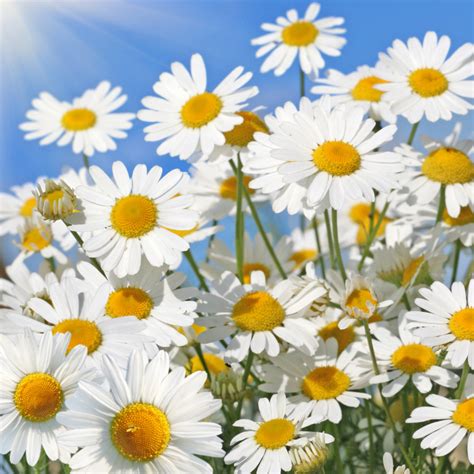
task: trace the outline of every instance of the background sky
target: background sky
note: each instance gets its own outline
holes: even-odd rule
[[[250,45],[250,39],[261,35],[260,24],[265,21],[271,22],[294,6],[302,15],[310,2],[294,0],[74,0],[0,0],[0,158],[1,162],[0,189],[5,192],[10,186],[33,180],[40,176],[56,176],[65,165],[76,167],[81,165],[80,158],[66,147],[60,148],[55,145],[40,147],[37,141],[25,141],[18,126],[23,120],[32,100],[42,91],[48,91],[60,99],[68,101],[105,79],[123,87],[129,98],[123,111],[139,111],[141,98],[152,93],[152,86],[161,72],[169,70],[170,63],[177,60],[189,65],[191,54],[198,52],[203,55],[208,69],[208,85],[213,88],[234,66],[241,65],[254,72],[253,83],[259,86],[260,94],[252,100],[252,106],[263,105],[270,111],[285,101],[298,99],[298,71],[295,65],[282,77],[259,73],[260,60],[255,59],[256,48]],[[374,65],[380,51],[384,51],[396,37],[406,41],[410,36],[422,37],[428,29],[451,37],[452,50],[473,39],[473,0],[322,0],[320,16],[343,16],[345,21],[347,43],[339,58],[327,58],[327,66],[348,72],[363,64]],[[95,154],[91,161],[109,171],[113,160],[120,159],[130,167],[137,163],[158,164],[167,170],[177,167],[186,168],[187,164],[175,158],[159,157],[155,154],[156,144],[143,141],[143,122],[136,121],[128,139],[118,141],[118,151],[106,154]],[[439,121],[435,126],[422,123],[418,133],[447,134],[453,125]],[[399,138],[408,136],[408,126],[402,118],[399,122]],[[472,130],[472,116],[460,119]]]

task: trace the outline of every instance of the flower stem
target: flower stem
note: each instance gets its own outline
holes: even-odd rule
[[[339,268],[343,281],[347,280],[347,276],[345,270],[340,247],[338,232],[337,211],[338,210],[332,209],[332,228],[334,236],[334,247],[337,260]]]
[[[89,158],[84,152],[82,155],[84,167],[88,170],[90,167],[90,163]]]
[[[105,277],[106,277],[106,275],[96,258],[92,257],[88,257],[90,260],[93,266]],[[83,248],[84,242],[77,232],[70,229],[70,231],[73,236],[81,248]]]
[[[317,247],[318,255],[318,260],[320,265],[323,278],[325,278],[325,266],[324,257],[322,252],[322,248],[319,234],[317,218],[313,217],[313,225]]]
[[[460,255],[461,247],[461,242],[458,238],[455,243],[454,256],[453,264],[453,268],[451,280],[451,286],[456,280],[458,267]]]
[[[209,260],[209,253],[216,235],[216,233],[213,233],[209,238],[207,248],[205,262],[207,263]],[[218,220],[214,219],[212,222],[212,227],[216,227],[218,224]]]
[[[334,251],[332,235],[330,220],[328,209],[324,211],[324,216],[327,234],[328,243],[329,249],[330,262],[331,268],[335,268],[335,264]]]
[[[200,288],[205,290],[205,291],[209,292],[209,288],[204,278],[200,272],[199,268],[192,254],[190,249],[186,251],[185,250],[184,254],[192,269],[198,279],[200,286]]]
[[[445,197],[446,189],[445,185],[441,185],[440,196],[436,219],[436,223],[440,222],[442,218],[445,207]]]
[[[248,354],[246,362],[242,379],[243,384],[241,385],[243,386],[242,390],[244,393],[248,384],[248,381],[251,370],[254,354],[250,349]],[[236,413],[236,419],[240,419],[241,412],[244,399],[244,395],[238,402]]]
[[[237,276],[242,283],[243,281],[244,239],[244,226],[245,228],[244,214],[242,210],[243,188],[243,184],[242,163],[238,154],[237,159],[236,175],[237,181],[236,210],[235,233],[236,268]]]
[[[372,417],[370,409],[370,404],[368,400],[365,400],[366,416],[367,416],[369,435],[369,470],[370,474],[374,472],[375,457],[374,442],[374,437],[372,421]]]
[[[208,367],[202,351],[201,345],[198,343],[195,344],[195,349],[197,354],[206,373],[209,381],[209,385],[211,382],[211,373]]]
[[[338,428],[338,424],[334,424],[333,427],[333,433],[335,441],[334,442],[334,448],[336,461],[337,471],[339,473],[343,473],[344,469],[342,463],[340,452],[340,433]]]
[[[414,138],[420,122],[416,122],[412,127],[407,142],[408,145],[412,145]]]
[[[460,399],[463,393],[467,379],[467,378],[469,371],[469,364],[467,359],[465,360],[463,368],[460,381],[457,389],[455,393],[455,397],[456,399]]]
[[[301,68],[299,70],[299,76],[300,94],[300,98],[304,97],[305,95],[305,74]]]

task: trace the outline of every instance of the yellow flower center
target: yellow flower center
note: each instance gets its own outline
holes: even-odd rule
[[[330,338],[335,338],[338,343],[338,352],[341,353],[348,345],[354,341],[355,335],[354,329],[351,325],[345,329],[340,329],[337,321],[334,321],[321,328],[317,334],[325,341]]]
[[[464,206],[466,207],[461,207],[460,213],[459,213],[458,217],[454,218],[449,215],[446,209],[444,210],[443,215],[443,221],[448,225],[453,227],[456,226],[462,226],[470,224],[474,224],[474,214],[472,210],[471,210],[469,206]]]
[[[133,287],[125,287],[116,290],[110,294],[106,306],[106,314],[113,318],[128,316],[134,316],[139,319],[143,319],[148,317],[153,307],[153,301],[147,292],[139,288]]]
[[[254,134],[257,132],[269,133],[268,127],[266,125],[257,114],[247,111],[243,111],[235,113],[240,116],[245,120],[240,124],[236,125],[231,131],[224,133],[226,143],[233,146],[244,147],[253,140]]]
[[[317,367],[307,374],[303,379],[302,388],[303,393],[309,398],[315,400],[323,400],[336,398],[343,393],[350,387],[351,381],[347,374],[346,374],[334,366],[330,366],[326,367]]]
[[[94,353],[102,343],[102,334],[97,325],[93,322],[87,320],[75,319],[66,319],[55,325],[52,330],[53,334],[62,333],[70,333],[71,337],[67,351],[68,352],[78,345],[85,345],[89,354]]]
[[[245,263],[243,266],[243,282],[248,285],[251,281],[251,273],[255,271],[262,271],[264,274],[266,279],[270,278],[271,272],[271,271],[266,265],[258,263]]]
[[[33,211],[36,207],[36,201],[35,197],[31,197],[26,200],[21,207],[19,211],[19,213],[22,217],[29,218],[27,217],[32,217],[33,213]]]
[[[262,448],[273,450],[282,448],[290,441],[294,438],[295,430],[295,425],[289,420],[282,418],[279,418],[261,423],[255,434],[255,440]]]
[[[421,256],[417,258],[412,260],[403,271],[402,280],[402,285],[405,286],[409,284],[412,280],[415,274],[418,270],[420,266],[424,263],[424,257]],[[415,279],[419,281],[419,278]]]
[[[204,93],[193,96],[184,104],[181,110],[181,118],[184,125],[189,128],[199,128],[204,126],[216,118],[219,114],[223,106],[221,99],[215,93],[204,92]]]
[[[312,22],[306,21],[299,21],[287,26],[282,30],[282,40],[286,45],[299,47],[306,46],[313,43],[316,39],[319,33],[318,29],[316,27]]]
[[[62,405],[64,397],[60,383],[55,378],[48,374],[44,373],[30,373],[22,378],[15,389],[14,396],[14,403],[21,416],[29,421],[36,422],[44,422],[54,417],[60,409]]]
[[[459,425],[465,428],[470,432],[474,432],[474,398],[470,398],[459,403],[455,411],[452,416],[452,420]]]
[[[450,319],[448,324],[450,330],[458,340],[467,340],[474,341],[474,308],[468,307],[457,312],[452,315]]]
[[[92,111],[86,108],[80,108],[76,109],[72,109],[66,112],[63,116],[61,120],[62,126],[67,130],[73,132],[81,131],[86,130],[92,128],[96,124],[97,120],[96,114]]]
[[[199,229],[199,224],[196,224],[192,229],[186,230],[173,229],[164,227],[163,228],[183,238],[193,233],[197,230]]]
[[[369,313],[377,306],[377,301],[372,294],[370,290],[366,289],[354,289],[351,293],[347,298],[345,304],[351,313],[355,308],[365,313]]]
[[[373,87],[375,85],[388,82],[375,76],[370,76],[362,79],[358,82],[352,90],[351,94],[354,100],[366,101],[375,102],[379,102],[384,92]]]
[[[232,176],[222,181],[219,191],[220,196],[225,199],[230,199],[236,201],[237,197],[237,180],[235,176]],[[250,196],[256,192],[248,186],[252,178],[248,176],[243,176],[243,185],[246,189]]]
[[[237,327],[245,331],[270,331],[276,327],[281,325],[285,317],[285,311],[279,302],[268,293],[264,291],[255,291],[245,295],[233,306],[232,317]]]
[[[114,445],[121,455],[130,461],[141,462],[147,462],[153,460],[164,452],[168,446],[171,438],[170,424],[165,414],[159,409],[153,405],[145,403],[132,403],[121,409],[114,418],[111,424],[111,438]]]
[[[216,375],[223,372],[228,372],[229,368],[225,363],[223,359],[218,356],[211,353],[203,353],[203,357],[209,370],[212,374]],[[191,374],[197,371],[205,371],[204,367],[199,356],[195,355],[190,359],[188,367]]]
[[[429,154],[422,163],[421,172],[431,180],[446,185],[460,183],[467,183],[474,180],[474,164],[466,154],[459,150],[447,147],[442,147]]]
[[[411,73],[408,79],[409,84],[415,93],[416,93],[422,97],[427,98],[437,96],[443,94],[448,88],[448,82],[445,76],[438,70],[431,68],[422,68],[416,70]]]
[[[21,245],[25,249],[32,252],[38,252],[45,248],[51,244],[51,235],[46,228],[42,227],[33,227],[24,234]]]
[[[421,372],[425,372],[436,363],[436,356],[434,352],[430,347],[420,344],[413,343],[399,347],[392,355],[391,358],[394,367],[405,373],[410,374]]]
[[[43,199],[48,201],[51,209],[53,209],[54,205],[54,203],[58,203],[64,196],[64,191],[61,189],[56,189],[54,190],[49,192],[42,195]]]
[[[298,251],[297,251],[292,254],[289,259],[291,261],[295,263],[294,267],[295,269],[301,266],[305,263],[307,262],[315,259],[317,255],[317,251],[314,249],[303,249]]]
[[[110,216],[112,227],[121,235],[127,238],[138,238],[153,230],[157,222],[158,212],[155,203],[148,197],[140,195],[131,195],[118,199],[112,208]]]
[[[315,149],[312,154],[313,162],[318,169],[326,172],[334,176],[343,176],[352,174],[360,168],[361,158],[356,148],[349,144],[341,141],[326,141]]]

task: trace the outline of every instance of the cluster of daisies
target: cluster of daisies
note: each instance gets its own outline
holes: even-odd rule
[[[0,196],[0,235],[13,234],[18,252],[0,283],[0,448],[2,472],[55,472],[110,473],[224,473],[259,474],[337,472],[436,473],[469,471],[474,463],[474,141],[462,137],[460,122],[445,139],[420,136],[424,149],[413,146],[418,127],[469,113],[474,95],[474,46],[468,42],[450,54],[450,39],[428,31],[423,39],[396,40],[373,66],[364,65],[347,74],[334,70],[323,71],[326,56],[339,56],[345,43],[342,17],[319,18],[320,5],[312,3],[301,18],[295,9],[263,26],[264,34],[252,41],[263,60],[261,71],[282,75],[297,61],[301,81],[311,81],[310,93],[263,116],[247,103],[260,92],[252,83],[252,73],[238,66],[214,87],[209,86],[203,57],[194,53],[189,65],[176,62],[161,74],[137,114],[118,112],[128,98],[106,81],[68,103],[42,92],[21,127],[27,139],[67,146],[83,157],[84,167],[16,187]],[[139,164],[132,169],[115,160],[110,174],[89,162],[94,154],[113,151],[136,119],[145,122],[145,141],[157,142],[158,160],[189,160],[189,172]],[[410,136],[395,140],[397,120],[412,123]],[[277,232],[286,214],[298,216],[290,232]],[[191,284],[179,270],[184,262]]]

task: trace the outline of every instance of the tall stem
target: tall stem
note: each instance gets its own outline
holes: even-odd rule
[[[345,270],[340,247],[338,232],[337,211],[334,209],[332,209],[332,228],[334,236],[334,247],[337,260],[339,268],[343,281],[347,280],[347,276]]]
[[[236,266],[237,275],[240,281],[243,282],[244,245],[244,229],[245,227],[244,214],[242,210],[243,190],[243,180],[242,165],[239,154],[237,157],[237,174],[236,172],[237,184],[236,209],[235,236]]]
[[[91,168],[90,167],[90,163],[89,158],[84,152],[82,155],[84,167],[87,169]]]
[[[416,122],[418,123],[413,124],[407,142],[408,145],[412,145],[414,138],[420,122]]]
[[[461,247],[461,242],[458,238],[455,243],[454,256],[453,264],[453,268],[451,280],[451,285],[456,281],[457,273],[459,262]]]
[[[106,275],[96,258],[92,257],[88,257],[92,264],[102,275],[106,277]],[[73,236],[81,248],[83,248],[84,242],[77,232],[70,229],[70,231]]]
[[[334,251],[332,235],[330,220],[328,209],[324,211],[324,216],[327,234],[328,244],[329,248],[329,252],[330,262],[331,268],[335,268],[335,264]]]
[[[374,435],[373,430],[372,417],[370,409],[370,405],[368,400],[365,400],[366,416],[367,416],[369,435],[369,472],[372,474],[374,471],[375,458],[374,441]]]
[[[211,384],[211,373],[208,367],[200,344],[196,342],[195,347],[195,349],[197,354],[206,373],[209,381],[209,384]]]
[[[300,98],[304,97],[305,95],[305,74],[301,68],[299,70],[299,75],[300,93]]]
[[[248,355],[247,358],[242,379],[243,385],[242,391],[245,392],[247,386],[250,373],[254,356],[254,353],[250,350]],[[242,406],[243,404],[244,396],[242,396],[238,403],[236,413],[236,419],[239,419],[241,414]]]
[[[317,260],[318,260],[320,265],[323,278],[325,278],[325,267],[324,256],[323,256],[318,227],[318,223],[316,218],[314,216],[313,218],[313,225],[318,254],[318,256]]]
[[[463,393],[469,372],[469,364],[467,359],[465,360],[463,368],[460,381],[457,389],[455,393],[455,398],[460,399]]]
[[[216,235],[216,233],[213,233],[209,238],[207,248],[205,262],[207,263],[209,260],[209,253]],[[216,227],[218,224],[218,220],[214,219],[212,222],[212,227]]]
[[[192,254],[190,249],[186,251],[185,250],[184,254],[192,269],[198,279],[201,288],[208,292],[209,292],[209,288],[204,278],[200,272],[199,268]]]
[[[438,223],[441,221],[445,207],[445,197],[446,189],[445,185],[441,185],[440,194],[440,198],[437,213],[436,219],[436,223]]]

